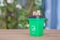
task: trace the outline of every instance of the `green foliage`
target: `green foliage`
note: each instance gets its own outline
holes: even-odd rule
[[[8,10],[12,12],[14,11],[14,5],[12,4],[8,4]]]
[[[23,26],[21,27],[24,28],[25,28],[25,25],[28,24],[28,18],[26,17],[28,14],[27,10],[28,11],[29,10],[23,9],[22,9],[18,12],[19,14],[18,20],[20,25],[19,27]]]
[[[5,25],[1,28],[8,29],[19,28],[28,28],[29,26],[28,27],[29,23],[28,25],[28,20],[27,16],[29,16],[31,11],[34,11],[32,10],[31,10],[34,2],[34,7],[33,9],[36,11],[37,10],[41,10],[42,14],[43,13],[43,9],[39,6],[36,5],[35,2],[31,1],[33,0],[29,1],[31,0],[28,0],[30,5],[29,4],[28,10],[26,10],[24,5],[20,5],[22,6],[22,9],[17,9],[16,6],[18,4],[18,0],[14,0],[14,1],[11,5],[10,3],[6,3],[6,0],[4,2],[5,6],[4,7],[0,7],[0,8],[2,11],[2,13],[5,13],[5,17],[3,17],[4,20],[3,25]],[[12,16],[12,14],[13,14],[13,15]],[[7,17],[6,18],[6,16],[7,16]],[[7,28],[7,27],[8,27],[9,28]]]
[[[4,20],[5,24],[2,25],[5,25],[1,27],[4,29],[6,29],[19,28],[27,28],[26,25],[28,24],[28,20],[26,16],[30,13],[27,12],[29,11],[24,8],[26,7],[24,7],[20,10],[16,8],[16,6],[18,2],[17,0],[14,0],[14,3],[12,4],[8,3],[7,4],[5,0],[4,3],[6,4],[4,7],[0,7],[0,9],[1,9],[4,14],[5,12],[5,19],[4,17],[5,21]],[[12,15],[13,12],[13,17]],[[7,15],[7,19],[6,17]],[[3,20],[3,19],[2,18],[2,20]],[[6,25],[7,25],[7,26],[6,27]],[[8,27],[9,28],[7,28],[7,27]]]
[[[4,11],[2,12],[6,13],[6,8],[4,7],[0,7],[1,11]]]

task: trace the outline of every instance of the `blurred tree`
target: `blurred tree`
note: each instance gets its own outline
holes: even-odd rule
[[[28,21],[27,16],[31,15],[30,14],[33,10],[32,11],[33,7],[33,0],[27,0],[28,4],[27,2],[28,9],[27,11],[25,4],[24,6],[24,1],[22,1],[22,5],[18,4],[18,0],[4,0],[0,2],[1,4],[0,8],[2,13],[3,17],[1,17],[2,19],[3,25],[2,23],[2,28],[6,29],[4,28],[8,29],[15,28],[26,28],[28,24]]]
[[[32,14],[33,11],[37,10],[41,10],[42,14],[43,12],[43,10],[41,6],[41,0],[0,0],[0,15],[1,13],[0,18],[1,20],[0,21],[1,25],[0,26],[2,26],[2,28],[7,29],[20,28],[28,28],[29,27],[28,20],[28,16]],[[21,4],[18,3],[19,1],[20,3]]]

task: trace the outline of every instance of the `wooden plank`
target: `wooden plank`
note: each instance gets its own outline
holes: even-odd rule
[[[45,30],[44,36],[40,37],[31,37],[29,34],[29,30],[27,29],[12,29],[8,30],[4,29],[0,29],[0,40],[60,40],[60,30]]]

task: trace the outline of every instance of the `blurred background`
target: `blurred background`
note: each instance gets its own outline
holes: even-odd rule
[[[40,10],[43,16],[47,18],[46,29],[50,30],[51,29],[58,29],[59,31],[60,27],[60,0],[0,0],[0,29],[28,29],[29,28],[29,24],[28,17],[32,15],[32,12],[36,10]]]

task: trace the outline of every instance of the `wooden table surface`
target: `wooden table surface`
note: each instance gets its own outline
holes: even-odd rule
[[[60,40],[60,30],[45,30],[44,36],[40,37],[31,37],[29,34],[29,30],[27,29],[22,29],[24,30],[20,29],[12,29],[8,30],[4,29],[6,30],[0,29],[0,40]]]

